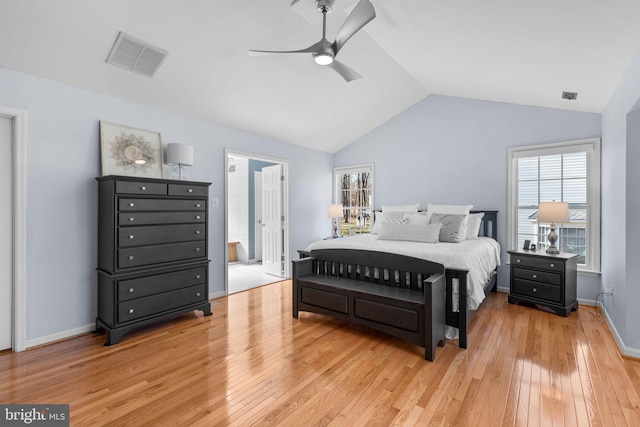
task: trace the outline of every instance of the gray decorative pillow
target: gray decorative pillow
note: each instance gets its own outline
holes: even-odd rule
[[[429,243],[437,243],[439,238],[441,223],[436,223],[427,225],[417,224],[398,223],[384,222],[378,235],[378,240],[388,240],[409,241]]]
[[[438,223],[442,224],[439,234],[439,240],[442,242],[459,243],[465,239],[465,222],[468,215],[440,214],[433,214],[431,218],[431,224]]]

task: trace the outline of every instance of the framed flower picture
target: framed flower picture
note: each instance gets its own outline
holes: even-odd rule
[[[100,131],[102,175],[113,175],[134,176],[150,178],[163,178],[162,142],[160,133],[108,122],[100,121]]]

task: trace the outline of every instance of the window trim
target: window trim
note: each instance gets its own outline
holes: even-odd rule
[[[515,248],[517,244],[517,187],[517,172],[516,163],[517,159],[527,157],[535,157],[556,154],[565,154],[575,152],[586,152],[588,173],[587,192],[589,215],[587,239],[589,243],[590,258],[588,264],[578,266],[578,272],[600,274],[601,249],[600,233],[601,229],[601,143],[600,137],[585,139],[508,148],[508,243],[511,248]]]
[[[375,184],[374,163],[367,163],[365,164],[361,164],[346,166],[334,167],[333,180],[333,197],[334,203],[339,204],[341,203],[341,193],[340,182],[335,178],[339,175],[365,172],[369,172],[373,180],[372,182],[371,203],[371,210],[375,210],[375,200],[374,196],[375,190]],[[373,226],[373,219],[371,222],[371,226]]]

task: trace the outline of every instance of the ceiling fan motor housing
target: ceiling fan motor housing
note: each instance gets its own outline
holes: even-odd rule
[[[333,5],[334,0],[316,0],[316,6],[320,12],[331,12],[332,8],[332,3]]]

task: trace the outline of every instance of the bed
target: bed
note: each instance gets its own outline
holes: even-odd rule
[[[416,257],[445,265],[445,283],[446,291],[445,304],[447,331],[447,338],[458,338],[458,345],[462,348],[466,348],[468,326],[475,312],[490,291],[497,291],[497,268],[500,264],[500,247],[497,241],[497,211],[484,211],[474,210],[469,212],[473,214],[483,214],[477,238],[467,239],[457,243],[439,242],[435,244],[401,240],[380,240],[376,234],[365,234],[333,239],[327,239],[315,242],[299,252],[302,258],[309,255],[310,251],[320,249],[353,249],[365,251],[378,251]]]

